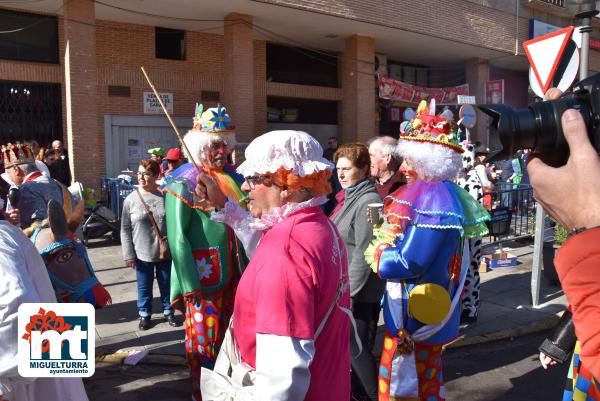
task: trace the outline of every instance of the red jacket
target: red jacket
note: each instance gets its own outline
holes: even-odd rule
[[[594,228],[574,236],[567,240],[560,249],[555,259],[555,263],[563,289],[572,308],[574,324],[577,338],[581,343],[581,360],[596,379],[600,379],[600,228]]]

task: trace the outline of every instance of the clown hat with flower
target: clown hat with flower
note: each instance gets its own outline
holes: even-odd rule
[[[397,150],[400,156],[411,161],[422,177],[437,181],[450,180],[454,178],[462,166],[462,160],[461,155],[464,151],[459,142],[456,122],[447,118],[447,112],[444,116],[435,114],[435,100],[432,100],[428,105],[426,101],[422,101],[417,109],[415,117],[410,121],[404,121],[400,126],[400,132]]]
[[[224,142],[227,146],[228,150],[233,150],[236,144],[235,131],[235,126],[231,123],[231,118],[226,108],[219,104],[217,107],[205,110],[202,104],[196,103],[195,111],[193,119],[193,127],[187,133],[184,138],[185,144],[193,156],[193,160],[197,162],[204,150],[214,142]]]
[[[443,145],[459,153],[463,153],[463,149],[458,141],[457,124],[450,119],[445,118],[442,114],[435,116],[435,100],[431,100],[429,107],[426,101],[421,101],[417,110],[415,118],[413,120],[405,122],[401,125],[400,139],[405,140],[427,142]]]

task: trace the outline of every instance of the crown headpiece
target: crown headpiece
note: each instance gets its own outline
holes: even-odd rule
[[[5,169],[12,167],[16,165],[30,163],[34,163],[35,159],[33,154],[30,148],[25,144],[15,144],[9,143],[2,146],[1,151],[0,149],[2,159]]]

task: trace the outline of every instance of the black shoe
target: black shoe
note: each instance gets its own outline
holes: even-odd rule
[[[142,330],[148,330],[151,326],[151,318],[150,316],[146,316],[144,317],[140,317],[139,325],[139,329]]]
[[[168,314],[170,315],[166,315],[165,317],[169,325],[173,327],[178,327],[182,324],[176,318],[174,314]]]
[[[460,326],[473,324],[477,322],[477,316],[469,316],[468,313],[464,313],[461,315],[460,322]]]

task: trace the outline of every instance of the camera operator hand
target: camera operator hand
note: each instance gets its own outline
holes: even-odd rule
[[[547,165],[533,155],[528,162],[527,168],[536,200],[541,203],[546,211],[568,230],[586,227],[590,228],[600,226],[600,158],[588,138],[587,130],[582,117],[579,112],[573,109],[569,109],[562,114],[562,125],[565,137],[570,149],[570,156],[566,165],[559,168],[553,168]],[[546,96],[550,99],[560,97],[560,91],[552,88]]]

